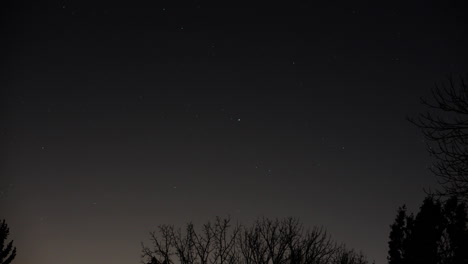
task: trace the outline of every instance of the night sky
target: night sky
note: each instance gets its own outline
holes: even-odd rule
[[[468,72],[468,26],[463,1],[388,1],[376,3],[349,1],[284,1],[281,5],[232,2],[222,5],[201,1],[171,3],[167,2],[61,0],[57,1],[7,1],[1,11],[1,30],[0,217],[6,219],[18,250],[14,264],[84,263],[89,264],[130,264],[140,262],[140,242],[148,240],[148,233],[161,224],[182,225],[190,221],[197,225],[222,215],[247,223],[263,216],[272,218],[297,217],[305,226],[324,225],[336,240],[363,252],[378,263],[386,263],[389,228],[400,205],[406,203],[415,212],[425,196],[423,189],[436,187],[436,180],[428,170],[431,162],[421,132],[405,119],[426,110],[419,102],[419,97],[428,97],[435,84]]]

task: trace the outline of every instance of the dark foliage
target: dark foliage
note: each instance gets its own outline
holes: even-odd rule
[[[403,263],[403,257],[404,253],[403,251],[404,245],[403,247],[403,242],[405,238],[405,229],[406,211],[406,207],[404,206],[398,209],[397,217],[396,218],[394,224],[391,225],[391,229],[390,236],[388,258],[389,264],[399,264]]]
[[[13,241],[10,241],[10,242],[6,244],[8,236],[9,236],[9,230],[8,226],[5,221],[6,220],[2,220],[0,227],[0,264],[9,264],[12,262],[16,255],[16,247],[13,247]]]
[[[429,195],[424,201],[416,217],[412,215],[408,216],[404,206],[399,209],[395,221],[391,226],[388,256],[389,264],[451,264],[457,264],[468,263],[468,221],[465,203],[459,201],[455,196],[443,203]]]

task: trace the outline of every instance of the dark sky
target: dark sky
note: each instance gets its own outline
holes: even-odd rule
[[[6,218],[18,250],[16,264],[82,263],[91,264],[130,264],[140,262],[140,244],[158,224],[203,223],[217,216],[228,216],[247,223],[258,217],[297,217],[307,226],[324,225],[336,240],[363,252],[378,263],[385,263],[389,229],[398,207],[405,202],[414,212],[425,196],[422,189],[436,186],[434,177],[427,171],[430,162],[421,133],[405,119],[425,110],[419,103],[419,97],[429,96],[434,84],[468,71],[468,43],[466,11],[461,1],[373,1],[378,3],[347,1],[284,1],[281,5],[239,4],[219,4],[201,1],[155,4],[150,2],[61,0],[47,2],[7,1],[1,12],[1,89],[0,156],[1,218]]]

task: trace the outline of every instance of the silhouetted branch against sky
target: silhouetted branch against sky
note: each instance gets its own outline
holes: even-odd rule
[[[297,219],[289,218],[281,220],[277,219],[259,218],[250,226],[245,226],[238,224],[232,225],[231,218],[223,218],[217,217],[214,222],[205,224],[198,233],[192,224],[188,224],[184,233],[179,229],[159,227],[159,236],[153,232],[149,235],[153,245],[153,249],[143,245],[142,263],[158,264],[163,263],[181,263],[190,264],[199,263],[222,264],[228,263],[237,264],[245,263],[260,264],[269,263],[278,264],[285,263],[308,264],[314,263],[319,264],[341,263],[356,264],[364,264],[368,262],[364,254],[348,248],[343,244],[339,245],[331,239],[323,227],[315,227],[306,230]],[[208,245],[205,241],[210,241],[213,237],[213,243]],[[161,244],[170,246],[161,250]],[[199,241],[204,241],[200,246]],[[206,227],[210,227],[208,233]],[[165,252],[177,252],[172,254]]]
[[[435,160],[430,170],[437,176],[442,187],[438,189],[437,193],[442,195],[449,196],[455,195],[464,200],[468,200],[468,86],[465,78],[462,76],[458,79],[451,78],[441,85],[436,86],[432,91],[432,100],[423,99],[422,103],[430,108],[431,112],[420,114],[418,118],[409,120],[421,129],[428,143],[428,151]]]

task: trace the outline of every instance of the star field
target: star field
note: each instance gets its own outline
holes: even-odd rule
[[[136,263],[140,261],[140,242],[159,224],[183,225],[190,221],[198,225],[217,216],[228,216],[248,223],[258,217],[298,217],[306,226],[324,225],[336,240],[363,252],[377,263],[385,263],[389,228],[397,208],[404,203],[411,209],[416,207],[424,196],[422,189],[434,186],[436,181],[427,169],[430,162],[421,133],[405,119],[424,110],[418,98],[430,95],[430,89],[449,75],[466,74],[468,41],[462,1],[378,4],[362,2],[326,2],[294,1],[281,6],[254,4],[238,7],[199,1],[179,5],[112,1],[67,1],[41,3],[11,0],[1,14],[2,51],[0,149],[1,156],[0,207],[18,249],[16,264],[54,263],[59,259],[68,263]]]

